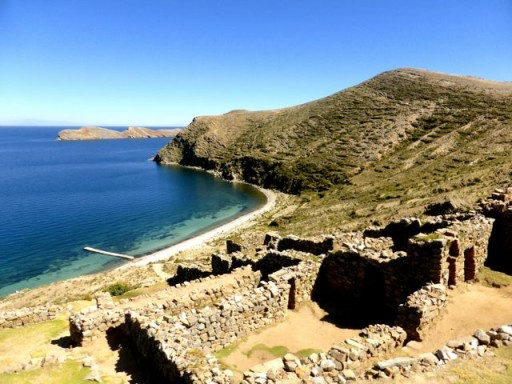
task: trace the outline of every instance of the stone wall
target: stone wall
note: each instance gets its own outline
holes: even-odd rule
[[[139,304],[135,301],[131,301],[115,306],[105,298],[104,294],[99,296],[96,307],[86,309],[77,314],[72,314],[69,319],[71,340],[78,345],[83,345],[102,335],[109,329],[117,327],[124,323],[125,313],[127,309],[135,310],[144,315],[151,316],[157,316],[165,314],[175,314],[187,309],[203,307],[218,302],[221,298],[256,287],[260,281],[260,272],[253,272],[249,267],[234,271],[228,276],[209,277],[197,280],[192,284],[186,283],[171,287],[159,293],[152,295],[152,300],[145,304]]]
[[[287,354],[280,362],[275,361],[267,365],[268,370],[261,372],[252,371],[244,373],[243,384],[276,384],[301,383],[336,383],[357,382],[361,380],[373,380],[383,379],[386,383],[401,376],[411,378],[411,373],[430,372],[456,359],[472,357],[481,357],[488,353],[492,354],[492,348],[512,345],[512,326],[504,325],[485,331],[480,329],[475,331],[472,336],[451,340],[443,347],[435,351],[421,354],[417,356],[399,357],[373,362],[377,359],[399,350],[404,343],[405,333],[398,327],[375,325],[367,328],[362,331],[359,337],[345,340],[333,346],[328,353],[315,353],[304,359],[300,359],[291,354]]]
[[[485,261],[488,241],[492,226],[492,220],[479,215],[453,217],[449,220],[444,218],[437,218],[429,225],[413,221],[415,228],[437,228],[435,232],[426,234],[420,233],[409,239],[405,251],[367,247],[364,241],[354,245],[346,244],[342,250],[330,253],[323,261],[314,290],[314,299],[327,305],[331,302],[335,306],[354,310],[356,315],[368,323],[377,322],[393,322],[399,305],[405,302],[408,296],[423,287],[428,283],[452,285],[465,281],[472,280]],[[347,316],[354,317],[352,313],[347,312]],[[440,223],[444,223],[444,227],[439,229]],[[385,231],[389,235],[393,234]]]
[[[253,265],[253,269],[261,272],[262,276],[262,279],[267,280],[269,275],[284,268],[297,265],[300,263],[301,259],[290,255],[286,252],[282,252],[273,250],[268,250],[265,255],[257,260]]]
[[[197,280],[208,276],[212,274],[212,271],[205,268],[201,266],[193,265],[178,265],[177,271],[176,271],[175,275],[168,279],[167,282],[171,285],[175,285],[189,281]]]
[[[317,255],[325,254],[334,249],[335,238],[332,236],[324,236],[314,239],[303,239],[293,235],[289,235],[283,238],[276,234],[267,234],[265,238],[264,245],[279,251],[290,250],[294,250]]]
[[[365,378],[372,379],[394,379],[400,376],[410,377],[411,372],[431,372],[438,366],[447,364],[451,361],[461,358],[474,357],[482,357],[488,352],[492,354],[491,347],[498,348],[502,346],[508,346],[512,345],[512,326],[507,325],[485,331],[480,329],[475,331],[472,336],[451,340],[443,347],[431,353],[424,353],[414,357],[400,357],[378,362],[370,369],[365,374]]]
[[[290,285],[290,292],[288,304],[288,308],[292,309],[304,302],[311,300],[314,285],[320,265],[320,263],[310,260],[306,260],[297,265],[284,268],[269,275],[269,280],[279,285],[285,283]]]
[[[424,339],[425,333],[434,323],[444,311],[447,298],[446,287],[441,284],[428,284],[428,285],[410,295],[407,299],[405,303],[399,306],[397,318],[395,324],[403,328],[407,333],[409,339],[420,341]]]
[[[230,383],[231,375],[229,371],[222,371],[215,360],[208,356],[209,353],[219,350],[237,341],[241,338],[284,317],[288,306],[290,286],[286,284],[264,283],[260,287],[222,299],[218,303],[199,309],[184,311],[174,316],[165,315],[157,319],[132,312],[126,313],[126,328],[130,338],[144,358],[153,364],[166,380],[190,383],[205,383],[213,380],[217,383]]]
[[[463,221],[453,220],[450,225],[431,234],[419,234],[410,239],[407,253],[410,257],[410,267],[421,276],[423,281],[448,285],[455,285],[460,282],[469,281],[474,279],[478,271],[484,264],[487,257],[487,249],[492,229],[493,221],[480,215],[475,215]]]
[[[491,268],[508,274],[512,274],[512,241],[509,240],[512,239],[512,188],[508,188],[504,190],[495,190],[493,194],[486,200],[482,202],[480,206],[483,213],[487,216],[494,218],[495,220],[489,244],[489,256],[485,264]]]
[[[61,307],[53,305],[44,305],[46,306],[29,307],[8,311],[0,312],[0,328],[15,328],[22,327],[26,325],[56,319],[57,313],[63,310]]]
[[[447,223],[441,218],[428,221],[426,223],[422,223],[420,219],[416,218],[403,218],[398,221],[392,222],[383,228],[374,227],[366,229],[363,233],[364,237],[375,238],[388,237],[393,239],[393,249],[397,251],[407,249],[409,239],[414,236],[420,233],[430,233],[439,228],[446,227]]]
[[[345,340],[332,346],[327,353],[315,353],[302,360],[292,354],[285,355],[281,364],[265,372],[248,372],[244,374],[243,384],[298,383],[343,383],[349,380],[353,380],[364,374],[363,366],[368,360],[384,356],[402,346],[406,338],[406,332],[399,327],[390,327],[386,325],[372,325],[362,330],[359,336]]]

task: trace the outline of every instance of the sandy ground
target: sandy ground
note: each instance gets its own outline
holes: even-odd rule
[[[422,343],[412,342],[404,349],[408,352],[415,354],[433,351],[440,347],[447,341],[461,337],[472,335],[476,329],[486,329],[512,323],[512,286],[501,288],[491,288],[476,284],[463,284],[453,291],[449,291],[449,295],[447,311],[429,332],[425,340]]]
[[[258,216],[273,209],[276,202],[276,196],[272,191],[257,187],[266,197],[267,201],[265,205],[259,209],[249,213],[223,225],[197,236],[172,246],[137,259],[127,264],[120,266],[119,269],[121,269],[145,265],[159,261],[166,260],[180,252],[203,246],[208,241],[220,236],[225,235],[230,232],[248,225]]]
[[[335,342],[340,341],[358,334],[360,330],[354,329],[342,329],[331,323],[321,319],[327,314],[313,302],[302,306],[297,310],[288,312],[287,318],[283,321],[277,324],[267,328],[258,334],[252,335],[238,345],[237,349],[223,361],[229,365],[239,370],[243,371],[260,364],[275,358],[271,353],[264,351],[259,351],[252,353],[250,357],[246,355],[250,349],[259,344],[263,344],[268,347],[283,346],[287,347],[290,352],[294,353],[306,349],[316,349],[322,351],[327,351]]]
[[[411,342],[404,348],[403,355],[416,355],[420,353],[433,351],[445,344],[448,340],[471,335],[478,328],[487,329],[512,322],[512,286],[501,288],[490,288],[475,284],[464,284],[449,293],[449,299],[446,312],[422,343]],[[298,310],[289,312],[286,320],[247,338],[237,346],[235,351],[222,361],[235,370],[244,371],[272,360],[276,358],[269,352],[260,350],[247,357],[248,351],[259,344],[263,344],[267,347],[284,346],[292,353],[311,348],[326,351],[334,344],[359,333],[358,329],[342,329],[331,323],[321,320],[327,314],[315,304],[311,303],[302,307]]]

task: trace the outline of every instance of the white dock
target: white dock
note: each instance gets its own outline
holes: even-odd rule
[[[101,250],[90,247],[84,247],[84,250],[95,253],[111,256],[118,257],[130,260],[132,260],[136,257],[132,256],[106,251]]]

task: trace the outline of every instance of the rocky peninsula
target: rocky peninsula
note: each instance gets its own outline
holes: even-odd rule
[[[78,129],[69,129],[61,130],[58,134],[57,140],[62,141],[85,140],[123,139],[161,138],[164,137],[175,137],[182,129],[158,129],[158,130],[141,127],[128,127],[125,131],[120,131],[94,126],[85,126]]]

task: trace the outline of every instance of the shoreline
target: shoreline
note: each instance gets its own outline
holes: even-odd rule
[[[244,225],[248,224],[258,216],[269,211],[275,207],[276,199],[276,195],[273,191],[249,184],[263,194],[266,198],[265,204],[258,209],[241,216],[237,217],[233,220],[219,226],[173,245],[143,256],[139,257],[132,261],[117,267],[113,270],[119,270],[134,267],[138,267],[147,265],[151,263],[167,260],[180,252],[195,248],[202,246],[207,242],[222,235],[225,235]]]

